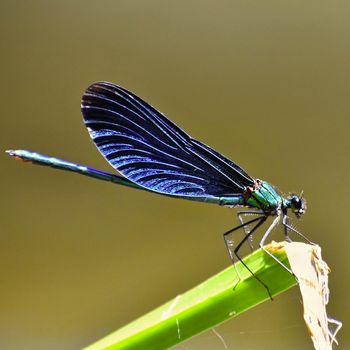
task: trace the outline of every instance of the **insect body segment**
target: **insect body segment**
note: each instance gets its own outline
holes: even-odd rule
[[[283,197],[275,190],[273,186],[266,182],[259,180],[257,180],[255,185],[253,189],[248,188],[246,196],[247,196],[246,205],[255,208],[263,210],[265,213],[270,214],[276,213],[276,211],[282,207],[283,203]]]

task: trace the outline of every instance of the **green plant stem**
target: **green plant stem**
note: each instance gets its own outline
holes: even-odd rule
[[[268,293],[264,286],[257,281],[239,261],[235,266],[241,277],[239,281],[234,267],[232,266],[215,275],[197,286],[118,330],[84,349],[84,350],[145,349],[165,349],[175,345],[195,335],[213,327],[261,303],[266,300],[270,300]],[[276,262],[261,250],[257,250],[243,260],[255,274],[260,279],[267,285],[272,297],[297,284],[295,278]],[[279,260],[288,264],[282,243],[274,243],[268,247]]]

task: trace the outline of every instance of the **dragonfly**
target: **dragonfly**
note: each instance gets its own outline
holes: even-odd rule
[[[187,134],[163,114],[139,97],[124,88],[109,82],[96,82],[87,88],[82,97],[81,108],[84,122],[91,138],[99,151],[109,164],[123,176],[110,173],[60,159],[25,150],[11,150],[7,151],[12,157],[37,164],[78,173],[98,179],[129,187],[172,197],[220,205],[226,207],[246,207],[236,213],[240,224],[222,235],[233,266],[237,258],[258,281],[268,288],[243,261],[239,253],[242,246],[268,218],[274,218],[265,231],[259,244],[260,248],[292,274],[291,270],[264,247],[266,241],[273,230],[281,222],[283,226],[285,238],[290,241],[289,233],[293,232],[309,241],[306,237],[292,225],[288,216],[289,211],[299,218],[306,212],[306,202],[302,195],[291,194],[285,197],[272,185],[265,181],[253,178],[238,165],[218,152]],[[243,239],[235,246],[231,237],[232,233],[240,229],[244,231]]]

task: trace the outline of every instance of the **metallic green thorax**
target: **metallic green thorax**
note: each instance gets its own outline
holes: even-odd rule
[[[261,209],[266,212],[271,212],[275,211],[280,208],[283,209],[288,205],[287,200],[282,197],[275,189],[273,186],[266,182],[258,180],[257,183],[257,187],[247,192],[246,199],[246,205],[256,208]]]
[[[225,206],[229,207],[242,206],[246,206],[259,209],[268,214],[277,214],[281,211],[284,212],[291,207],[291,198],[284,198],[273,186],[266,182],[257,179],[252,187],[248,187],[242,194],[215,198],[216,201],[219,200],[219,204]],[[300,211],[304,212],[305,208],[304,206]]]

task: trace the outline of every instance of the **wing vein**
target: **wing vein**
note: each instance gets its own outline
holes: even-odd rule
[[[221,198],[221,196],[232,196],[243,193],[246,187],[254,184],[254,180],[240,167],[211,148],[192,138],[153,107],[129,91],[111,83],[101,82],[91,85],[85,92],[82,99],[82,113],[91,138],[100,152],[111,165],[128,179],[141,186],[153,191],[176,196],[205,199],[206,198]]]

